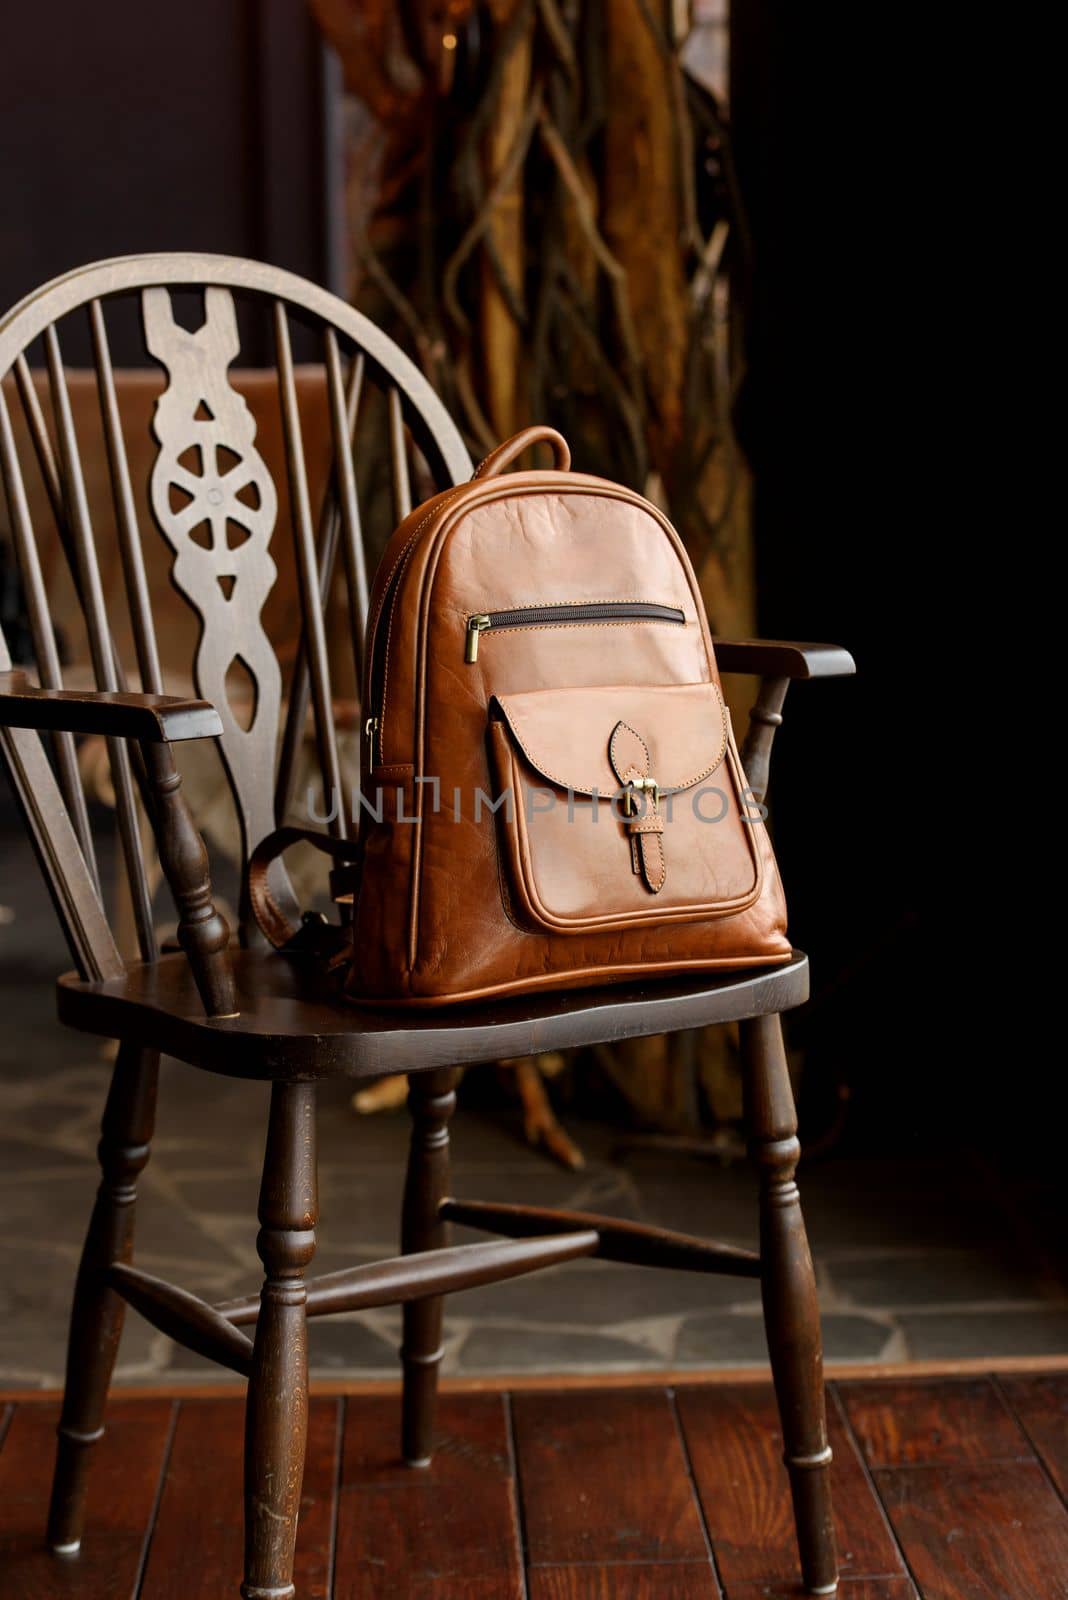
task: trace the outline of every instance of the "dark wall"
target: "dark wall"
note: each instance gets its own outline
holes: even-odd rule
[[[108,256],[160,249],[199,249],[262,258],[325,282],[330,277],[323,200],[323,55],[305,6],[294,0],[188,0],[179,5],[144,4],[144,0],[111,0],[103,7],[66,2],[63,6],[20,5],[5,18],[2,52],[4,104],[0,127],[0,166],[5,200],[0,212],[0,309],[68,268]]]
[[[859,673],[853,681],[793,686],[777,748],[771,802],[796,940],[813,958],[813,1003],[794,1025],[811,1069],[806,1081],[817,1098],[843,1079],[853,1089],[853,1125],[896,1138],[905,1124],[942,1125],[961,1084],[952,1053],[941,1057],[929,962],[934,849],[940,830],[936,768],[927,760],[927,725],[938,718],[939,682],[929,646],[931,560],[948,531],[933,511],[938,462],[930,453],[939,382],[939,342],[922,309],[925,295],[936,303],[930,219],[922,180],[932,158],[922,109],[910,91],[911,69],[884,18],[793,5],[790,0],[746,0],[734,8],[732,110],[741,182],[751,221],[755,263],[748,377],[737,409],[740,432],[754,468],[760,628],[765,635],[833,641],[853,650]]]

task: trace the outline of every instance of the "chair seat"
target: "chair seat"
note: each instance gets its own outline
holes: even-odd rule
[[[687,978],[637,982],[437,1008],[368,1008],[347,1003],[314,961],[243,949],[232,953],[241,1012],[233,1018],[206,1018],[184,953],[164,954],[157,963],[132,965],[121,978],[88,983],[69,973],[57,983],[60,1020],[81,1030],[158,1049],[194,1065],[229,1076],[280,1080],[343,1077],[365,1080],[392,1073],[427,1070],[674,1031],[780,1012],[801,1004],[808,996],[808,961],[799,951],[781,965]]]

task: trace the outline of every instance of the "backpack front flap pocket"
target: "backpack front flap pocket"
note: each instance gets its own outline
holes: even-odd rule
[[[748,799],[723,700],[712,682],[652,687],[618,686],[535,691],[497,696],[491,704],[490,743],[496,786],[494,803],[505,868],[504,889],[516,920],[547,931],[585,933],[722,917],[746,909],[761,893],[762,864],[753,829],[762,825],[755,803]]]

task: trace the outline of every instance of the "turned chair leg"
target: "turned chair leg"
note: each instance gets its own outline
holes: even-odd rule
[[[71,1556],[78,1552],[82,1536],[90,1448],[103,1434],[102,1418],[123,1324],[124,1302],[105,1282],[111,1264],[132,1260],[137,1178],[147,1162],[154,1125],[158,1077],[159,1053],[121,1044],[102,1120],[98,1156],[102,1175],[85,1240],[75,1286],[69,1333],[65,1390],[60,1421],[47,1536],[50,1548],[58,1555]]]
[[[768,1345],[784,1440],[784,1457],[790,1479],[803,1579],[809,1594],[834,1595],[838,1583],[830,1484],[831,1452],[828,1443],[824,1401],[821,1335],[815,1276],[794,1175],[800,1155],[795,1108],[778,1016],[766,1016],[741,1023],[741,1037],[751,1149],[760,1169],[760,1223],[763,1303]]]
[[[404,1254],[441,1248],[448,1244],[450,1226],[440,1218],[439,1209],[449,1190],[449,1120],[455,1107],[458,1070],[448,1069],[410,1077],[409,1099],[412,1129],[403,1203],[401,1249]],[[433,1296],[404,1304],[401,1355],[403,1369],[402,1452],[405,1462],[412,1467],[428,1467],[432,1456],[438,1373],[442,1352],[443,1296]]]
[[[256,1246],[265,1269],[247,1400],[245,1451],[245,1579],[240,1591],[245,1600],[292,1600],[294,1555],[307,1435],[308,1389],[305,1270],[313,1256],[318,1213],[314,1084],[274,1083],[258,1213],[261,1226]]]

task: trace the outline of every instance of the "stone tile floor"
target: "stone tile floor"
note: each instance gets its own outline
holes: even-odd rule
[[[831,1155],[802,1169],[802,1191],[819,1277],[827,1357],[834,1362],[1061,1354],[1068,1351],[1068,1294],[1031,1225],[1022,1223],[1011,1195],[970,1157]],[[11,837],[0,837],[0,900],[15,912],[0,922],[0,1386],[52,1386],[61,1380],[70,1290],[95,1183],[94,1147],[108,1070],[99,1045],[59,1027],[52,1015],[51,981],[66,962],[50,911]],[[761,1365],[766,1358],[757,1287],[749,1282],[580,1262],[451,1299],[447,1312],[445,1371],[452,1375]],[[167,1062],[163,1071],[157,1140],[140,1188],[138,1264],[213,1300],[230,1297],[258,1283],[255,1212],[267,1090]],[[588,1155],[587,1170],[569,1175],[521,1144],[514,1117],[461,1107],[454,1124],[455,1193],[597,1210],[709,1234],[737,1244],[755,1245],[754,1180],[745,1163],[712,1164],[627,1142],[617,1129],[569,1117],[568,1126]],[[395,1253],[407,1125],[403,1112],[358,1119],[350,1110],[345,1085],[325,1085],[320,1118],[321,1194],[318,1271]],[[395,1375],[400,1313],[380,1311],[312,1323],[312,1374],[337,1379]],[[132,1383],[213,1376],[218,1370],[174,1346],[130,1313],[117,1376]]]

